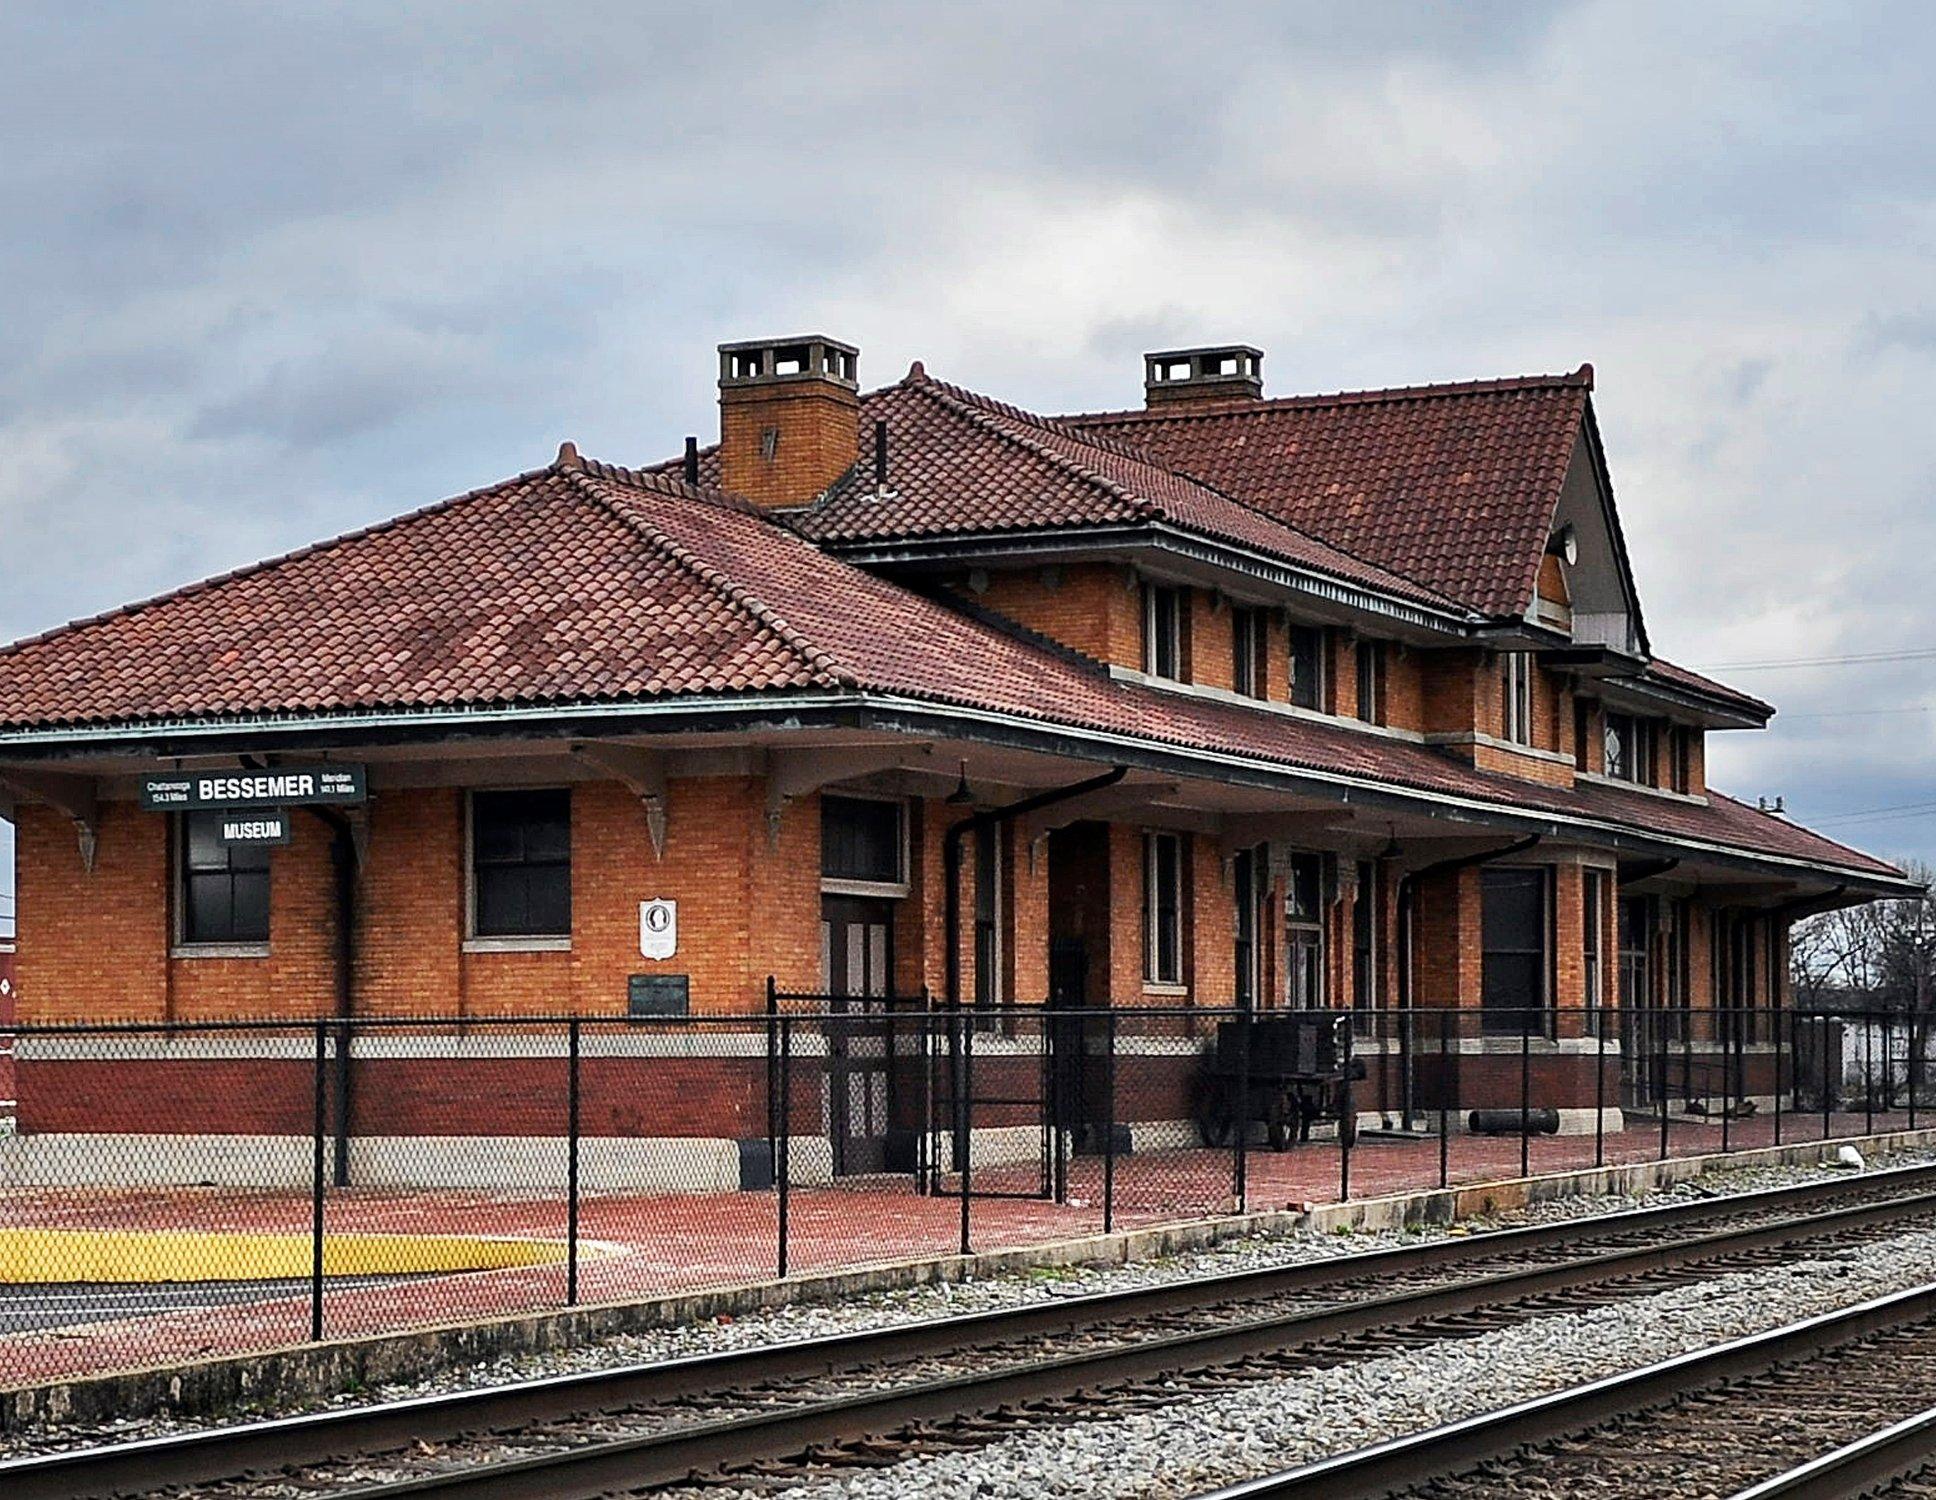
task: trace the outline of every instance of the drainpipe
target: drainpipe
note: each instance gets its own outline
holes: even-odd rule
[[[978,812],[948,828],[944,837],[945,923],[946,963],[945,1000],[950,1009],[961,1006],[960,913],[960,880],[963,841],[969,834],[989,825],[1004,825],[1025,814],[1118,784],[1126,775],[1129,767],[1119,765],[1100,775],[1065,787],[1052,789],[1006,805]]]
[[[1399,932],[1399,978],[1401,1094],[1402,1128],[1410,1132],[1415,1114],[1415,1083],[1413,987],[1413,906],[1417,880],[1425,876],[1454,871],[1484,864],[1529,850],[1541,842],[1542,834],[1532,834],[1499,848],[1440,860],[1401,875],[1397,893]]]

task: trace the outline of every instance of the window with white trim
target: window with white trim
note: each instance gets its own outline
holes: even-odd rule
[[[569,938],[571,931],[571,795],[568,788],[475,792],[470,795],[472,902],[471,936],[478,938],[528,939]]]
[[[820,800],[821,830],[821,872],[824,885],[836,885],[841,889],[864,886],[869,894],[897,894],[907,881],[906,833],[903,802],[893,799],[823,794]]]
[[[1489,866],[1482,869],[1481,937],[1482,1025],[1487,1034],[1541,1034],[1548,1032],[1551,995],[1551,963],[1550,872],[1542,867]]]
[[[1359,640],[1355,646],[1357,699],[1356,718],[1367,723],[1380,724],[1384,723],[1385,642],[1376,640]]]
[[[1510,743],[1528,746],[1533,744],[1532,655],[1526,652],[1507,652],[1501,656],[1501,682],[1503,706],[1503,738]]]
[[[1261,608],[1233,607],[1231,612],[1233,641],[1233,689],[1240,695],[1260,699],[1268,697],[1269,613]]]
[[[1149,676],[1181,681],[1183,676],[1182,622],[1185,592],[1178,588],[1146,582],[1143,588],[1144,640],[1144,670]]]
[[[1144,930],[1145,980],[1154,984],[1175,985],[1183,983],[1182,893],[1184,880],[1181,836],[1171,833],[1150,832],[1144,835],[1145,891]]]

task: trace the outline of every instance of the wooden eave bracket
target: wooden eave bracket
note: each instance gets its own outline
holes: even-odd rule
[[[766,809],[769,846],[777,849],[782,818],[788,804],[834,783],[892,770],[909,769],[909,763],[932,755],[932,743],[916,742],[910,744],[773,751],[768,754]]]
[[[573,753],[626,786],[640,801],[645,813],[648,833],[656,859],[663,861],[667,826],[667,780],[663,753],[626,746],[594,743],[573,745]]]
[[[75,822],[80,856],[85,870],[90,873],[94,871],[98,846],[99,807],[97,783],[93,778],[69,774],[31,771],[0,770],[0,791],[16,801],[28,801],[50,806],[70,817]]]

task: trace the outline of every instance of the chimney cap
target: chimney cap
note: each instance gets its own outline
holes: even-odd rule
[[[722,388],[807,381],[825,381],[850,389],[857,389],[857,347],[818,333],[786,337],[729,342],[718,345],[720,364],[719,383]]]
[[[1148,352],[1144,355],[1146,399],[1151,404],[1177,400],[1260,399],[1262,394],[1261,366],[1264,352],[1254,346],[1233,343]]]

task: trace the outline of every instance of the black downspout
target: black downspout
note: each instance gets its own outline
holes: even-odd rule
[[[1412,982],[1413,962],[1413,899],[1419,878],[1480,865],[1532,849],[1543,837],[1536,833],[1497,849],[1451,857],[1401,875],[1397,893],[1399,933],[1399,996],[1401,1035],[1401,1127],[1409,1133],[1414,1118],[1416,1085],[1413,1028],[1414,1024]],[[1448,1060],[1441,1056],[1441,1073],[1448,1071]],[[1441,1077],[1441,1089],[1447,1084]]]
[[[1000,807],[984,810],[949,826],[944,837],[945,923],[946,963],[945,1002],[950,1009],[961,1005],[960,912],[960,880],[963,840],[970,834],[985,826],[1007,824],[1021,815],[1118,784],[1127,774],[1128,766],[1116,766],[1106,773],[1069,786],[1046,791]]]

